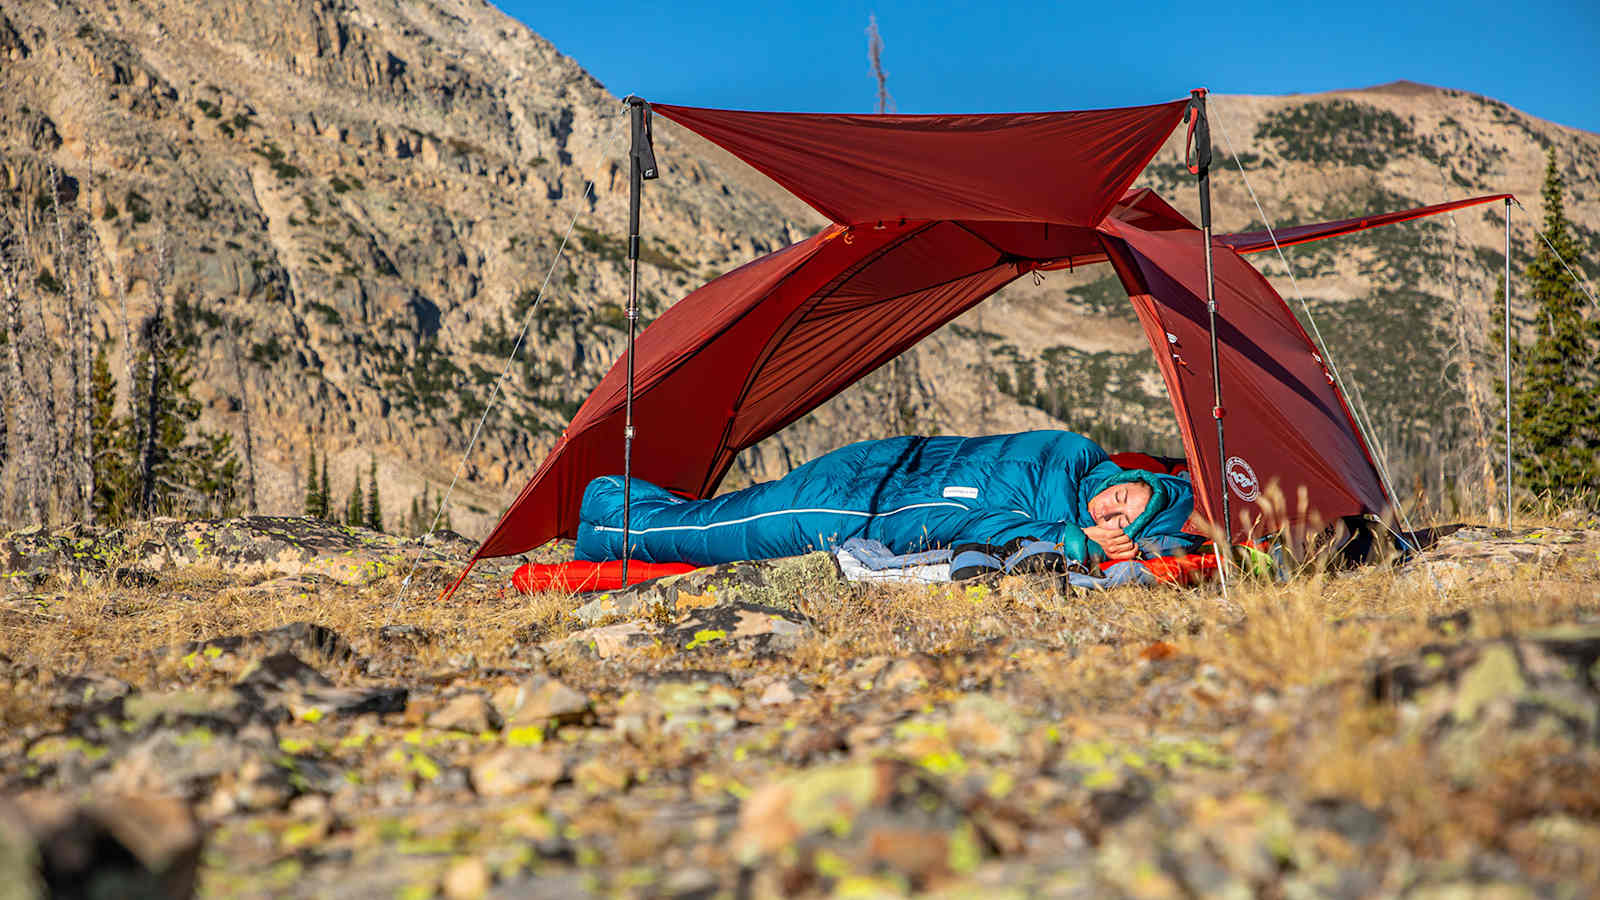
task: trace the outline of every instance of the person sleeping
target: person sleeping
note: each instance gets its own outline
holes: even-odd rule
[[[1142,539],[1180,536],[1194,508],[1193,492],[1187,478],[1121,468],[1092,440],[1068,431],[1032,431],[983,437],[909,436],[861,442],[834,450],[776,480],[703,500],[687,500],[639,478],[632,481],[630,558],[651,562],[683,562],[700,565],[784,557],[833,548],[853,537],[878,541],[897,554],[965,545],[1011,546],[1040,541],[1059,546],[1064,559],[1078,564],[1135,557]],[[623,478],[603,475],[588,483],[581,502],[576,559],[598,561],[623,558]]]

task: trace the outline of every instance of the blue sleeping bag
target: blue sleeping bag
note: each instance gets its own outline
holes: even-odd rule
[[[632,484],[631,558],[652,562],[681,561],[700,565],[790,556],[833,547],[853,537],[879,541],[898,554],[965,543],[1002,544],[1021,538],[1057,542],[1068,557],[1082,562],[1101,558],[1101,551],[1081,530],[1094,523],[1085,506],[1096,493],[1119,482],[1139,481],[1151,485],[1154,496],[1144,512],[1126,531],[1132,537],[1178,533],[1192,510],[1193,496],[1187,479],[1117,467],[1093,441],[1063,430],[981,437],[901,437],[850,444],[799,467],[781,479],[704,500],[686,500],[638,478]],[[597,561],[622,558],[623,478],[603,475],[588,484],[581,503],[576,559]]]

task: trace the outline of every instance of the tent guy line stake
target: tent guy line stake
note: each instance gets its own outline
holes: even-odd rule
[[[1194,141],[1195,163],[1188,168],[1197,178],[1203,236],[1213,393],[1213,417],[1216,423],[1218,455],[1218,485],[1222,507],[1222,537],[1230,550],[1217,553],[1219,579],[1225,601],[1227,597],[1227,570],[1231,555],[1231,521],[1224,426],[1224,408],[1222,404],[1217,326],[1217,310],[1212,248],[1212,226],[1209,167],[1213,156],[1205,101],[1206,89],[1191,90],[1191,102],[1185,118],[1190,121],[1190,134]]]
[[[1311,328],[1322,356],[1341,393],[1348,397],[1353,397],[1360,407],[1350,409],[1353,421],[1369,449],[1382,486],[1406,530],[1415,535],[1415,529],[1396,496],[1380,446],[1374,440],[1370,413],[1366,412],[1364,403],[1358,393],[1354,394],[1345,386],[1345,380],[1340,372],[1300,289],[1292,266],[1287,259],[1277,237],[1275,228],[1265,212],[1232,144],[1227,130],[1220,116],[1216,119],[1218,129],[1264,225],[1275,250],[1288,275],[1296,297]],[[1443,589],[1428,562],[1427,570],[1436,590],[1442,594]],[[1410,545],[1385,523],[1385,528],[1404,545]]]
[[[408,597],[413,577],[427,549],[425,542],[436,531],[446,505],[463,471],[467,460],[500,394],[501,387],[524,341],[529,328],[557,266],[562,258],[577,220],[583,211],[582,202],[592,195],[598,173],[588,179],[578,199],[579,203],[564,232],[534,300],[525,316],[521,330],[492,389],[490,397],[462,455],[449,486],[440,502],[427,532],[419,538],[419,548],[410,568],[402,582],[402,592],[395,605],[396,610],[403,607]],[[614,136],[612,141],[597,158],[596,169],[609,157],[620,136]]]

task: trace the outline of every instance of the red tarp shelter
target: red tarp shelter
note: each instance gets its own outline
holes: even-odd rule
[[[632,474],[691,497],[712,496],[739,451],[782,429],[1010,282],[1031,271],[1110,262],[1129,294],[1171,396],[1194,479],[1199,510],[1213,522],[1222,521],[1222,468],[1215,445],[1202,232],[1155,194],[1128,188],[1183,118],[1190,101],[1095,111],[984,115],[850,115],[747,112],[655,105],[652,110],[721,145],[833,220],[821,233],[748,263],[698,289],[662,313],[637,339]],[[1221,370],[1236,537],[1266,528],[1302,527],[1390,507],[1367,447],[1319,353],[1277,293],[1239,254],[1272,247],[1264,235],[1240,234],[1213,238]],[[626,364],[620,359],[586,400],[543,463],[472,558],[510,556],[575,533],[582,490],[593,477],[622,472]],[[1440,206],[1279,232],[1282,243],[1318,239],[1497,198],[1487,197]],[[1268,485],[1278,485],[1289,508],[1272,508]]]

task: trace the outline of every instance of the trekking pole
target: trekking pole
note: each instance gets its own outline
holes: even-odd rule
[[[1512,526],[1512,454],[1511,431],[1511,284],[1510,277],[1511,225],[1510,216],[1512,199],[1508,197],[1504,201],[1505,229],[1504,302],[1504,356],[1503,363],[1505,406],[1505,434],[1506,446],[1505,467],[1506,501],[1505,527],[1509,530]]]
[[[635,340],[638,315],[638,266],[640,242],[640,213],[642,181],[656,178],[658,173],[653,151],[648,104],[639,97],[631,95],[623,101],[631,110],[629,235],[628,244],[629,286],[626,316],[628,323],[624,442],[624,488],[622,584],[627,587],[629,560],[631,553],[631,451],[634,438],[633,409],[635,377]]]
[[[1191,104],[1184,118],[1190,123],[1190,135],[1193,139],[1194,162],[1188,165],[1189,171],[1197,176],[1206,274],[1206,296],[1209,319],[1210,356],[1212,369],[1213,401],[1212,414],[1217,427],[1218,469],[1223,521],[1223,537],[1228,545],[1228,552],[1218,554],[1218,570],[1224,593],[1227,588],[1227,568],[1231,552],[1231,516],[1227,480],[1227,457],[1225,448],[1224,419],[1220,378],[1215,287],[1212,246],[1212,224],[1209,170],[1212,152],[1205,102],[1206,88],[1191,90]]]

